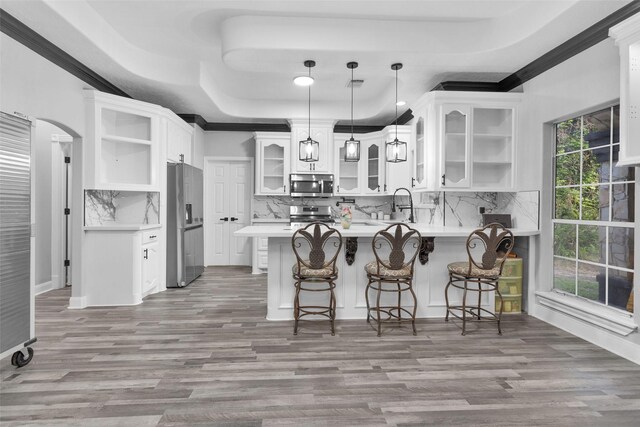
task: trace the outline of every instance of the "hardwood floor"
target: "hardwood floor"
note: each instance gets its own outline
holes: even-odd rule
[[[398,425],[568,425],[637,426],[640,418],[640,367],[527,315],[505,317],[502,336],[498,336],[493,325],[481,325],[463,337],[457,326],[439,319],[418,322],[418,337],[411,334],[410,325],[385,327],[381,339],[365,321],[336,321],[336,337],[331,337],[328,321],[302,322],[298,337],[292,336],[292,322],[266,322],[266,275],[252,276],[247,268],[208,268],[202,277],[184,289],[171,289],[147,298],[141,306],[67,310],[69,290],[56,290],[37,297],[35,358],[27,367],[15,369],[6,357],[1,363],[0,419],[1,425],[128,426],[210,425],[215,426],[298,426],[309,425],[354,426]]]

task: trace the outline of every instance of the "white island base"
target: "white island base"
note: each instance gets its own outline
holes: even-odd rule
[[[444,289],[448,281],[447,263],[467,260],[465,246],[467,237],[471,229],[421,226],[415,225],[423,237],[435,237],[435,248],[424,265],[416,258],[413,288],[417,297],[417,318],[444,317],[446,312]],[[348,230],[337,229],[343,234],[343,246],[338,258],[338,278],[336,282],[337,319],[367,319],[365,292],[368,280],[364,268],[365,264],[376,259],[371,246],[373,234],[385,226],[355,225]],[[236,236],[259,237],[268,236],[268,301],[267,320],[293,320],[294,281],[292,275],[292,267],[296,261],[291,245],[291,236],[294,231],[284,226],[252,226],[236,231]],[[327,292],[301,292],[301,304],[327,304],[329,296]],[[357,248],[353,265],[348,265],[345,258],[346,246],[346,238],[357,237]],[[483,296],[482,306],[492,311],[494,307],[494,293],[486,292]],[[538,234],[537,230],[513,230],[515,236],[532,236]],[[458,303],[461,299],[461,293],[452,288],[450,294],[451,303]],[[384,306],[385,301],[396,301],[397,293],[383,293],[381,300]],[[409,304],[411,299],[409,293],[403,293],[403,306]],[[375,291],[370,291],[371,302],[375,301]]]

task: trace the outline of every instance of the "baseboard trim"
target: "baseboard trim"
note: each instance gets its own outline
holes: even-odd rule
[[[87,307],[87,297],[85,296],[83,297],[70,297],[69,302],[68,309],[82,309]]]
[[[35,295],[39,295],[45,293],[54,289],[53,282],[52,280],[38,284],[35,285]]]
[[[535,317],[558,328],[628,360],[640,365],[640,342],[635,342],[607,330],[598,327],[551,308],[536,303]]]

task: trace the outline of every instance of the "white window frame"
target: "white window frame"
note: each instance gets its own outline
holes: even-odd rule
[[[551,129],[551,173],[549,189],[551,196],[550,215],[549,264],[551,271],[549,275],[551,282],[546,291],[541,290],[536,293],[537,300],[542,305],[624,336],[628,335],[638,329],[633,313],[607,305],[609,289],[607,276],[607,287],[605,304],[555,289],[553,282],[554,275],[553,271],[554,259],[554,224],[593,225],[608,227],[627,227],[637,229],[635,222],[626,222],[610,221],[568,220],[555,218],[555,195],[556,187],[555,183],[556,165],[556,124],[572,118],[580,117],[582,126],[583,116],[608,108],[612,108],[618,103],[611,103],[584,112],[569,116],[552,124]],[[606,245],[606,264],[579,260],[578,252],[579,239],[576,234],[576,258],[565,258],[571,261],[578,261],[598,266],[607,269],[609,265],[608,245]],[[634,181],[610,181],[609,202],[610,213],[612,208],[613,189],[612,184],[636,183],[635,191],[637,200],[638,189],[637,173]],[[580,148],[580,184],[576,185],[557,187],[582,187],[582,154],[585,150]],[[618,270],[634,272],[634,282],[638,282],[636,271],[612,265],[611,267]],[[610,136],[609,147],[613,147],[613,130]],[[610,167],[613,172],[612,156],[610,157]],[[609,233],[607,228],[607,239],[609,239]],[[634,235],[634,245],[636,237],[637,231]],[[612,148],[609,155],[613,156]],[[562,155],[578,152],[574,151]],[[576,262],[576,269],[580,265]],[[599,183],[592,185],[603,185]]]

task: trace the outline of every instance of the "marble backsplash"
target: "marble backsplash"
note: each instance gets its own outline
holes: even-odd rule
[[[538,229],[539,203],[539,191],[529,191],[513,193],[486,193],[442,192],[414,193],[414,202],[416,221],[420,223],[465,227],[475,227],[481,224],[482,218],[478,211],[478,207],[485,207],[485,213],[502,213],[511,214],[513,227]],[[293,204],[316,205],[330,205],[336,217],[339,213],[341,207],[336,206],[336,202],[342,200],[341,196],[325,199],[306,199],[302,202],[298,199],[293,199],[286,196],[254,196],[253,219],[289,219],[289,206]],[[391,214],[392,196],[365,196],[363,197],[348,197],[356,200],[351,205],[354,220],[370,219],[371,213],[381,211],[385,214]],[[397,195],[396,204],[408,204],[408,197]],[[408,219],[408,211],[401,214]]]
[[[371,218],[371,213],[381,211],[385,214],[391,214],[392,196],[366,196],[362,197],[344,196],[348,199],[355,199],[355,203],[346,203],[336,206],[336,203],[342,200],[342,197],[323,198],[313,199],[296,199],[286,196],[255,196],[253,207],[253,219],[289,219],[289,207],[292,205],[300,205],[331,206],[334,216],[338,216],[342,206],[350,206],[352,210],[354,220],[363,220]],[[396,197],[396,203],[408,204],[408,196]]]
[[[153,192],[117,191],[109,190],[85,190],[85,226],[94,226],[120,224],[159,224],[159,192]]]
[[[495,213],[512,214],[512,226],[516,228],[539,229],[539,191],[527,191],[514,193],[480,193],[449,192],[444,194],[444,224],[448,226],[473,227],[481,225],[482,217],[478,212],[478,207],[485,207],[485,213]]]

